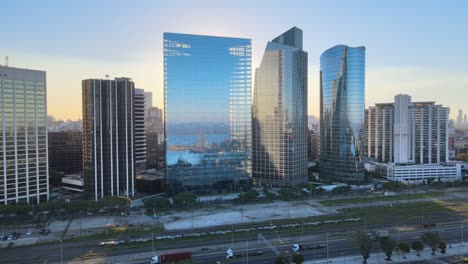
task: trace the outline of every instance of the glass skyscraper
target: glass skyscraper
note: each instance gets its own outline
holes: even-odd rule
[[[307,124],[307,54],[302,48],[302,30],[294,27],[268,43],[260,67],[256,69],[253,114],[253,177],[257,184],[263,184],[273,186],[290,186],[307,183],[307,135],[308,131]]]
[[[365,100],[365,47],[358,47],[354,48],[343,45],[337,45],[325,51],[320,58],[321,69],[320,74],[320,105],[320,146],[320,176],[346,182],[361,182],[364,178],[364,166],[362,161],[363,153],[364,118]]]
[[[251,39],[206,36],[170,33],[164,33],[164,72],[166,149],[167,183],[168,191],[175,192],[186,190],[205,192],[224,192],[244,190],[251,185]]]
[[[46,72],[42,71],[14,68],[0,65],[1,108],[0,141],[0,203],[16,203],[21,200],[30,203],[37,203],[48,200],[49,196],[48,165],[48,143],[46,119],[47,115],[46,98]]]

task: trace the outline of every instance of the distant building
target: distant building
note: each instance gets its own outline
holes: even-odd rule
[[[253,160],[253,179],[258,184],[272,186],[285,187],[303,184],[307,182],[307,141],[308,137],[307,118],[307,54],[303,49],[302,30],[297,27],[293,27],[268,43],[260,65],[256,70],[252,119]]]
[[[358,183],[364,181],[364,164],[362,159],[364,155],[363,145],[365,98],[365,47],[350,47],[343,45],[337,45],[325,51],[320,58],[320,144],[320,176],[326,178],[349,183]]]
[[[166,182],[169,192],[177,192],[187,190],[203,192],[224,192],[241,191],[250,187],[251,178],[251,40],[239,38],[206,36],[171,33],[164,33],[164,58],[165,124],[167,176]]]
[[[96,200],[110,195],[134,196],[135,192],[135,154],[134,147],[135,143],[134,126],[135,122],[134,109],[134,83],[128,78],[117,78],[113,80],[88,79],[82,81],[83,119],[83,163],[84,191]]]
[[[66,190],[78,192],[84,192],[84,181],[82,176],[80,175],[65,175],[62,179],[61,187]]]
[[[62,172],[66,174],[82,172],[83,167],[82,158],[83,150],[82,139],[83,135],[81,131],[63,131],[61,132],[49,132],[48,135],[49,159],[49,170],[52,171]]]
[[[134,127],[135,146],[134,144],[135,152],[135,162],[137,163],[137,167],[143,169],[145,164],[147,160],[147,144],[146,125],[145,118],[146,114],[145,107],[145,93],[143,89],[135,89],[134,98],[134,121],[135,129]]]
[[[1,125],[3,133],[0,134],[0,203],[6,204],[24,201],[31,203],[37,203],[47,201],[49,197],[48,141],[47,128],[47,98],[46,71],[22,69],[5,66],[0,66],[1,108]]]
[[[152,106],[153,108],[152,92],[144,92],[145,104],[145,110],[148,111]]]
[[[65,132],[69,131],[71,132],[82,131],[82,121],[80,120],[65,120],[67,121],[61,120],[57,120],[53,117],[52,116],[48,116],[47,120],[48,132]]]
[[[156,107],[151,107],[147,112],[146,117],[147,153],[147,157],[146,168],[151,169],[164,169],[165,165],[164,163],[165,157],[164,137],[163,120],[163,115],[162,110]]]
[[[319,157],[319,153],[320,137],[318,131],[317,131],[314,129],[309,129],[308,134],[308,140],[309,138],[308,147],[308,160],[311,161],[312,161],[318,158]]]
[[[395,98],[395,103],[377,104],[366,110],[365,115],[365,150],[366,156],[380,162],[389,162],[399,164],[413,163],[420,164],[438,164],[449,161],[449,130],[448,126],[449,122],[448,116],[450,111],[448,107],[437,105],[433,102],[411,102],[411,97],[407,95],[397,95]]]
[[[461,180],[461,164],[453,164],[451,165],[445,164],[444,165],[438,164],[397,165],[392,163],[375,163],[375,170],[379,172],[383,177],[390,180],[413,184],[424,183],[431,181],[451,182]]]

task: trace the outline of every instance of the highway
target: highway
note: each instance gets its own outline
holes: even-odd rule
[[[272,263],[276,255],[265,244],[259,243],[255,232],[250,236],[234,239],[235,245],[240,245],[240,249],[234,248],[236,255],[240,255],[237,259],[225,260],[225,251],[213,250],[221,245],[226,245],[226,249],[231,246],[231,238],[222,238],[204,242],[196,241],[184,241],[167,243],[163,246],[157,246],[157,252],[163,252],[170,249],[179,248],[183,250],[202,246],[208,248],[207,252],[195,252],[193,259],[201,263],[215,263],[220,260],[223,263],[244,263],[248,260],[246,255],[247,251],[246,246],[248,242],[249,247],[248,252],[262,251],[264,255],[256,256],[249,256],[248,258],[251,263]],[[130,246],[125,246],[109,247],[105,248],[97,246],[98,241],[86,241],[82,242],[63,243],[63,258],[65,262],[75,259],[94,258],[102,258],[104,259],[124,255],[130,255],[144,252],[148,253],[152,251],[151,244],[145,244]],[[312,250],[306,250],[302,252],[306,260],[323,259],[342,256],[345,259],[347,255],[355,255],[359,253],[350,238],[343,238],[344,233],[353,233],[347,228],[342,228],[341,233],[338,229],[334,232],[329,232],[328,249],[327,248],[326,233],[316,234],[313,242],[307,242],[308,238],[305,243],[301,243],[306,247],[320,245],[325,247]],[[26,264],[31,263],[60,263],[61,256],[60,243],[59,244],[12,248],[0,250],[0,263],[22,263]],[[453,226],[451,227],[441,227],[437,229],[442,237],[448,244],[461,241],[461,226]],[[399,237],[400,241],[411,242],[429,229],[408,232],[400,232]],[[268,239],[296,240],[299,244],[301,240],[301,236],[291,237],[278,237],[278,235],[269,234],[264,236]],[[290,247],[292,243],[287,243],[276,248],[285,255],[292,255]],[[132,263],[148,263],[148,259],[143,259],[136,257]],[[465,241],[468,228],[463,228],[464,241]],[[393,234],[392,238],[398,241],[398,234]]]

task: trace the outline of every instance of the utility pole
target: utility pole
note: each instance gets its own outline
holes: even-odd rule
[[[301,227],[302,231],[302,241],[304,241],[304,225],[303,227],[304,223],[304,219],[302,217],[302,223]]]
[[[464,242],[464,225],[463,220],[462,218],[461,225],[461,243],[463,246]]]
[[[327,241],[326,246],[327,250],[326,254],[327,252],[327,263],[329,263],[329,234],[327,231],[326,235]]]
[[[60,240],[61,250],[61,264],[63,264],[63,244],[62,240]]]

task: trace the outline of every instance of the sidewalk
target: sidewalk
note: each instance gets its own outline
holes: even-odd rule
[[[406,259],[404,259],[402,255],[398,256],[398,254],[394,252],[392,256],[392,261],[385,261],[386,255],[382,252],[376,253],[372,253],[366,263],[372,264],[379,263],[413,263],[422,261],[426,261],[428,263],[438,263],[442,264],[451,263],[441,260],[440,258],[460,256],[462,260],[465,255],[468,255],[468,244],[452,244],[450,248],[449,245],[446,250],[446,254],[444,255],[437,251],[435,256],[431,255],[431,251],[426,244],[424,249],[418,258],[415,251],[411,251],[410,253],[406,254]],[[354,255],[352,256],[345,256],[339,257],[329,258],[328,263],[326,259],[318,259],[313,261],[309,260],[305,260],[304,264],[309,264],[338,263],[357,264],[361,264],[363,260],[362,255]]]

